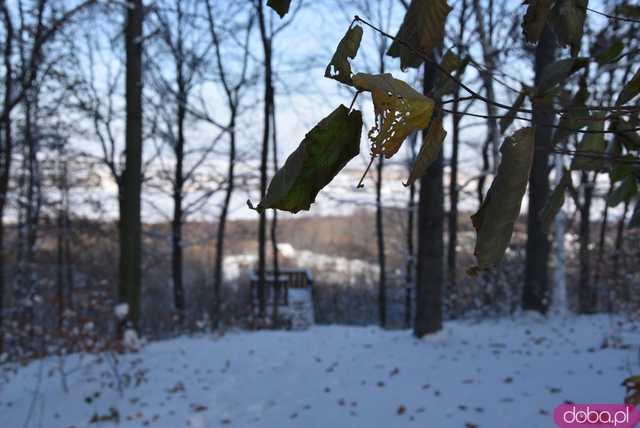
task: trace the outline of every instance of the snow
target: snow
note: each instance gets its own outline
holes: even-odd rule
[[[121,304],[117,304],[114,308],[114,314],[118,320],[124,320],[127,316],[129,312],[129,305],[126,303],[119,303]]]
[[[36,361],[14,373],[0,368],[0,427],[42,426],[49,427],[138,427],[146,425],[159,428],[266,427],[472,427],[551,427],[554,407],[567,401],[579,403],[620,403],[625,395],[621,382],[627,376],[638,371],[638,334],[626,323],[603,315],[546,319],[526,313],[513,319],[448,322],[440,333],[418,341],[408,330],[386,331],[373,327],[317,326],[305,331],[230,332],[222,336],[208,335],[180,338],[146,344],[139,353],[98,357],[77,355]],[[103,420],[95,425],[88,422],[93,418]],[[118,416],[120,424],[108,419]]]

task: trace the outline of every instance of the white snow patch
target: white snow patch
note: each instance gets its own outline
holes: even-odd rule
[[[109,415],[111,407],[118,410],[121,423],[100,422],[102,428],[131,428],[146,425],[159,428],[214,428],[231,426],[288,428],[301,427],[461,427],[466,426],[535,428],[553,426],[553,409],[566,400],[581,403],[621,403],[625,393],[620,381],[639,370],[638,357],[640,338],[633,326],[607,316],[572,317],[544,319],[529,313],[517,318],[485,321],[455,321],[446,323],[444,332],[418,340],[408,331],[387,331],[374,327],[317,326],[305,331],[233,332],[223,336],[190,336],[148,344],[137,353],[118,356],[118,373],[128,379],[121,396],[105,374],[114,373],[107,360],[72,355],[65,358],[67,394],[64,390],[58,357],[45,359],[20,368],[0,385],[0,426],[22,427],[31,412],[31,427],[89,427],[92,415]],[[603,338],[616,336],[616,346],[603,347]],[[143,381],[137,382],[139,372],[144,372]]]
[[[114,308],[114,314],[120,321],[124,320],[127,316],[129,312],[129,305],[126,303],[119,303],[121,304],[117,304]]]

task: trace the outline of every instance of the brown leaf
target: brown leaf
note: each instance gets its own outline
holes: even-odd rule
[[[522,25],[525,38],[528,43],[537,43],[540,38],[553,4],[553,0],[525,0],[523,4],[528,5],[527,10],[524,16]]]
[[[571,172],[564,168],[563,174],[558,184],[555,188],[546,202],[544,207],[539,213],[538,217],[545,230],[549,230],[552,222],[564,204],[565,198],[565,191],[572,186],[571,179]]]
[[[363,34],[362,26],[356,25],[349,29],[340,41],[331,60],[325,71],[325,77],[334,79],[348,85],[353,85],[351,66],[349,62],[349,58],[354,59],[357,54]]]
[[[280,17],[281,18],[285,16],[288,12],[290,7],[291,0],[268,0],[267,2],[267,6],[271,7]]]
[[[452,8],[448,5],[446,0],[412,0],[406,13],[402,24],[397,34],[396,39],[391,45],[388,51],[388,56],[400,58],[402,70],[408,67],[418,68],[424,61],[419,53],[425,56],[429,56],[435,47],[441,46],[443,42],[446,19]],[[414,49],[411,49],[397,40],[403,41]]]
[[[423,138],[423,142],[407,182],[404,186],[409,186],[424,175],[430,166],[438,157],[442,149],[444,140],[447,134],[442,125],[442,117],[433,118],[428,127],[426,134]]]

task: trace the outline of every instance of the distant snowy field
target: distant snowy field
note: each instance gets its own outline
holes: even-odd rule
[[[638,337],[630,327],[604,315],[547,320],[527,314],[513,319],[448,322],[443,332],[419,341],[408,331],[385,331],[372,327],[319,326],[303,332],[268,331],[258,332],[233,332],[222,337],[210,336],[186,337],[147,344],[141,352],[122,356],[116,365],[109,357],[100,362],[94,357],[67,357],[63,364],[55,358],[36,362],[0,379],[0,428],[37,427],[159,427],[163,428],[258,427],[386,427],[511,427],[530,428],[552,427],[553,408],[567,400],[580,403],[620,403],[623,399],[622,378],[638,371]],[[118,392],[115,372],[122,381]],[[59,374],[62,366],[67,374]]]

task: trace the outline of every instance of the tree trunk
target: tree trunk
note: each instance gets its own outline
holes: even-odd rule
[[[448,219],[448,247],[447,262],[449,281],[449,298],[453,299],[451,307],[455,307],[455,300],[457,278],[456,265],[456,255],[458,222],[458,160],[460,128],[460,122],[461,116],[457,114],[459,107],[459,103],[457,99],[459,96],[459,90],[457,87],[454,93],[454,98],[452,120],[452,151],[450,163],[451,164],[449,188],[449,197],[450,203]]]
[[[177,315],[179,324],[182,325],[185,320],[185,301],[183,283],[183,256],[182,239],[183,209],[182,205],[183,197],[183,176],[184,142],[183,128],[184,118],[184,109],[179,101],[178,112],[178,136],[175,149],[176,162],[174,180],[174,186],[173,199],[174,209],[172,223],[172,274],[174,297],[174,305]]]
[[[523,295],[523,309],[546,313],[549,303],[548,259],[550,246],[546,231],[538,218],[538,214],[546,202],[549,192],[549,183],[548,179],[549,169],[549,151],[551,144],[552,128],[548,126],[537,126],[535,130],[535,150],[531,175],[529,181],[529,199],[527,225],[527,235],[525,273],[525,281]],[[535,58],[535,84],[539,83],[543,69],[555,60],[555,37],[547,25],[536,49]],[[533,99],[533,124],[554,124],[555,114],[551,111],[552,103],[546,99]]]
[[[414,223],[415,213],[415,194],[416,187],[414,183],[411,183],[409,190],[407,226],[406,236],[407,252],[405,279],[405,328],[411,328],[413,319],[412,310],[413,306],[412,301],[412,293],[415,287],[414,273],[415,267],[415,260],[414,237],[415,227]],[[411,136],[411,157],[409,167],[411,168],[416,158],[416,152],[417,132]]]
[[[216,244],[216,251],[214,281],[214,309],[212,316],[213,326],[217,328],[221,320],[221,290],[223,279],[224,243],[226,228],[226,224],[231,200],[234,189],[234,173],[236,153],[236,132],[235,128],[236,114],[236,106],[232,104],[230,115],[229,130],[230,147],[229,154],[229,162],[227,176],[227,187],[224,201],[218,224]]]
[[[120,219],[120,268],[119,301],[129,303],[129,318],[135,328],[139,328],[141,283],[141,209],[142,163],[142,78],[143,4],[142,0],[130,0],[126,8],[125,48],[126,52],[126,92],[125,169],[122,175],[122,195]]]
[[[579,303],[578,308],[580,313],[586,314],[596,312],[597,296],[591,281],[591,267],[589,246],[590,242],[590,214],[593,191],[593,184],[588,178],[587,174],[583,171],[582,176],[583,200],[580,209],[579,244],[579,259],[580,263],[579,282]]]
[[[623,247],[625,223],[629,208],[629,202],[625,201],[622,215],[618,221],[616,228],[616,233],[613,256],[613,283],[617,285],[621,284],[620,277],[621,279],[620,270],[623,266],[620,265],[623,258]],[[628,281],[622,281],[622,293],[621,300],[628,303],[631,295],[630,282]]]
[[[416,296],[416,313],[414,329],[414,334],[419,337],[442,330],[442,287],[444,279],[444,248],[443,235],[444,213],[443,176],[442,151],[439,157],[428,169],[426,173],[420,180],[420,193],[418,217],[418,250]],[[435,75],[435,68],[425,63],[424,72],[424,94],[429,93],[433,87]]]
[[[486,175],[490,172],[496,173],[499,160],[499,137],[496,107],[493,104],[485,103],[487,112],[487,136],[482,149],[481,153],[483,165],[482,169],[482,173],[478,180],[477,187],[477,193],[479,205],[482,204],[484,197],[484,189],[486,181]],[[494,26],[493,13],[493,0],[489,1],[488,7],[480,4],[480,0],[474,0],[474,7],[476,19],[476,24],[482,50],[483,59],[485,66],[489,71],[494,70],[495,66],[494,61],[495,51],[493,41]],[[495,97],[494,81],[490,73],[481,71],[480,75],[486,94],[487,99],[494,101]],[[485,23],[484,12],[487,8],[489,15],[489,21]],[[490,162],[489,149],[491,149],[493,159],[493,163]]]
[[[263,6],[261,1],[257,1],[258,15],[258,20],[263,47],[264,59],[264,87],[263,135],[260,170],[260,193],[261,201],[265,199],[267,187],[267,180],[268,154],[270,134],[271,109],[273,102],[272,71],[271,56],[271,40],[267,32]],[[266,252],[267,224],[266,213],[263,209],[259,214],[258,255],[258,282],[257,286],[258,302],[258,317],[263,319],[266,315]]]
[[[376,199],[376,230],[378,257],[379,277],[378,302],[379,323],[382,328],[386,327],[387,321],[386,296],[386,261],[385,254],[384,231],[383,217],[382,196],[383,169],[384,163],[383,156],[379,156],[377,164]]]
[[[6,287],[6,273],[5,268],[6,264],[4,248],[5,240],[5,228],[4,215],[7,200],[13,150],[12,132],[11,103],[11,95],[13,92],[13,70],[12,65],[13,37],[13,30],[9,14],[5,4],[3,10],[5,29],[5,40],[3,53],[3,57],[5,70],[4,87],[3,118],[2,122],[3,132],[3,139],[1,148],[0,169],[0,353],[2,353],[4,348],[4,297],[7,292]]]
[[[177,81],[178,85],[177,104],[177,123],[178,133],[175,147],[174,148],[176,163],[174,173],[174,187],[173,198],[174,210],[172,222],[172,274],[174,297],[174,305],[177,315],[179,324],[183,327],[185,320],[185,301],[183,279],[183,254],[182,231],[184,213],[183,208],[184,176],[183,172],[184,166],[184,149],[185,145],[184,126],[186,110],[187,97],[183,75],[182,58],[182,53],[180,50],[177,60]]]
[[[555,260],[554,275],[554,291],[552,301],[553,311],[560,316],[566,314],[568,310],[566,272],[565,242],[566,224],[566,218],[564,210],[560,209],[554,221]],[[561,155],[556,155],[555,160],[555,166],[556,184],[560,183],[564,168],[563,165]]]
[[[272,323],[273,327],[278,327],[278,307],[280,296],[281,288],[279,279],[280,275],[279,258],[277,242],[277,224],[278,226],[277,210],[273,209],[271,228],[271,239],[273,263],[273,273],[274,277],[273,286],[273,302]],[[272,150],[274,173],[278,168],[277,139],[275,111],[275,99],[272,91],[271,121],[272,129],[272,137],[273,141]]]

